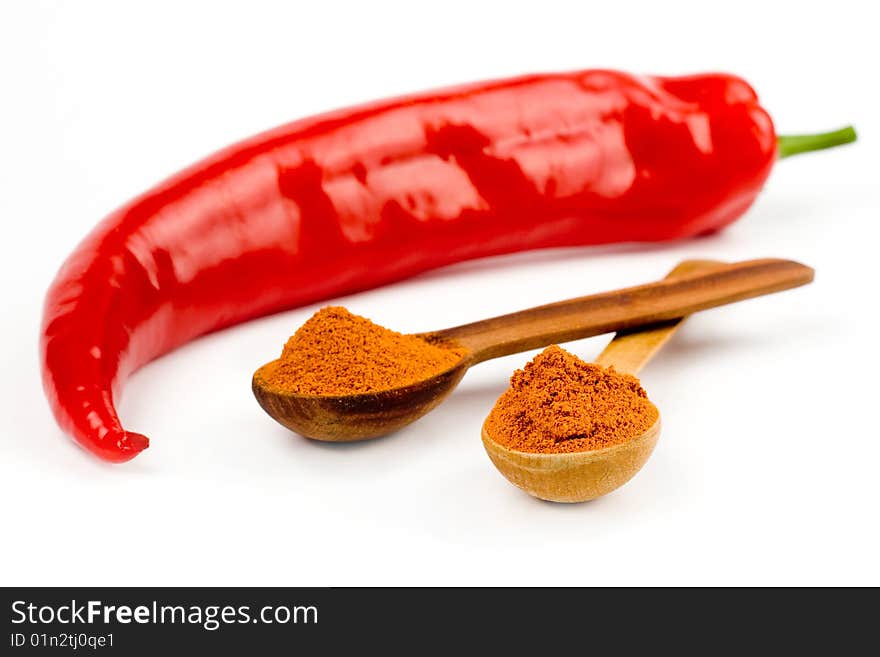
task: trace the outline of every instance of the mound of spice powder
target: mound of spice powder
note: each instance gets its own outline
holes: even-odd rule
[[[441,373],[459,362],[465,354],[465,350],[434,345],[416,336],[402,334],[382,327],[341,307],[325,307],[313,315],[285,344],[280,358],[263,372],[269,386],[287,392],[305,395],[330,396],[382,391],[408,385]]]
[[[538,453],[578,452],[599,449],[625,442],[642,434],[657,421],[658,412],[635,377],[584,361],[555,345],[547,348],[524,367],[513,374],[509,387],[498,400],[486,421],[486,430],[495,441],[513,450]]]

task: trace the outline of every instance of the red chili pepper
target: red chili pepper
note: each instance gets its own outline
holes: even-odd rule
[[[747,82],[724,74],[654,79],[607,71],[583,71],[488,82],[369,104],[291,123],[228,148],[172,177],[106,217],[67,259],[47,293],[41,343],[44,387],[58,423],[83,446],[107,461],[127,461],[149,445],[146,436],[123,429],[113,404],[121,384],[133,370],[197,336],[259,316],[394,281],[428,269],[471,258],[545,247],[672,239],[717,230],[740,216],[754,201],[777,157],[853,141],[853,130],[777,140],[772,123]]]

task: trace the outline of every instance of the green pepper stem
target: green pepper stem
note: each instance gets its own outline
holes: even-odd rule
[[[779,135],[778,140],[778,155],[780,159],[806,152],[830,148],[856,141],[857,135],[853,126],[847,126],[840,129],[823,133],[796,135]]]

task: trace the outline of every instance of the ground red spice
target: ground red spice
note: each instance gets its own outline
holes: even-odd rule
[[[659,414],[636,377],[584,361],[555,345],[547,348],[524,367],[513,374],[509,387],[497,401],[486,421],[486,430],[495,441],[513,450],[542,453],[589,451],[622,443],[641,435],[657,421]]]
[[[465,350],[432,344],[414,335],[405,335],[382,327],[341,307],[327,307],[320,310],[301,326],[285,345],[280,358],[264,370],[265,381],[270,387],[284,392],[306,395],[329,396],[385,391],[417,382],[441,373],[458,363],[465,354]]]

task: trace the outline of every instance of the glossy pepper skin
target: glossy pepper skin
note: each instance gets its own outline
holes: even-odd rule
[[[773,125],[750,86],[736,77],[715,74],[673,78],[641,77],[613,71],[581,71],[487,82],[378,102],[291,123],[226,148],[167,180],[107,216],[65,261],[47,294],[42,327],[41,352],[44,387],[58,424],[84,447],[106,461],[125,462],[149,445],[146,436],[123,429],[113,404],[123,382],[138,367],[199,335],[270,313],[391,282],[436,267],[471,258],[545,247],[675,239],[718,230],[748,209],[766,180],[778,152]]]

